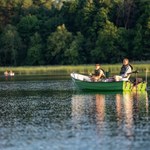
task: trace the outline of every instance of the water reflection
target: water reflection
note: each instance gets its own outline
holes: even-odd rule
[[[96,112],[97,116],[96,114],[97,117],[96,117],[98,121],[98,122],[102,122],[102,124],[105,118],[105,95],[101,95],[97,94],[95,95],[96,101]]]
[[[73,95],[72,100],[72,120],[75,126],[76,124],[77,126],[76,125],[77,129],[79,127],[86,122],[88,122],[87,119],[91,119],[90,114],[93,114],[93,110],[94,104],[93,96],[88,95],[88,97],[87,97],[84,95]]]
[[[133,122],[133,110],[134,110],[133,106],[134,108],[133,103],[133,98],[131,93],[125,93],[122,95],[117,94],[116,97],[116,107],[117,111],[116,112],[119,117],[118,119],[117,117],[118,125],[120,125],[123,120],[124,124],[123,122],[124,125],[123,130],[124,128],[124,134],[125,132],[126,136],[131,137],[133,134],[132,130]],[[121,116],[119,115],[122,114]],[[121,108],[123,109],[120,109]]]
[[[139,116],[144,116],[142,117],[148,116],[149,109],[148,96],[147,92],[140,93],[134,92],[127,92],[129,93],[113,94],[77,94],[72,96],[72,118],[73,122],[76,127],[81,127],[81,125],[85,120],[88,125],[89,121],[89,120],[96,125],[96,132],[100,134],[101,136],[104,134],[108,134],[112,136],[123,136],[130,139],[130,140],[134,138],[135,134],[134,128],[136,124],[137,121],[139,121]]]

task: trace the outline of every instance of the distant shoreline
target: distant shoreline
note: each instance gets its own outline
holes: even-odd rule
[[[44,66],[30,66],[12,67],[0,67],[0,75],[3,75],[6,70],[10,71],[11,69],[15,74],[16,75],[68,75],[72,72],[78,72],[84,74],[88,74],[92,72],[93,72],[94,68],[94,64],[90,64],[86,65],[62,65]],[[147,69],[147,73],[149,77],[150,75],[150,64],[148,63],[131,63],[134,69],[139,71],[139,73],[145,74],[145,73]],[[101,64],[101,66],[105,71],[110,73],[113,74],[119,73],[120,69],[121,65],[122,66],[121,62],[120,64]]]

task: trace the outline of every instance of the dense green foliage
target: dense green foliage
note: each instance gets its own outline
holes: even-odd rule
[[[26,65],[45,65],[62,64],[60,65],[69,64],[88,64],[97,62],[102,63],[116,63],[122,61],[123,57],[127,57],[131,60],[149,60],[150,56],[149,47],[150,49],[150,0],[54,0],[0,0],[0,65],[6,66],[11,65],[15,66]]]

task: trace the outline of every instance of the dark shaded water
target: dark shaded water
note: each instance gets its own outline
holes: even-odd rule
[[[69,149],[78,150],[109,150],[113,149],[118,150],[133,150],[135,149],[148,150],[150,145],[150,95],[150,91],[141,93],[87,93],[75,91],[71,79],[50,80],[44,77],[38,80],[24,79],[1,80],[0,85],[0,150],[71,150]]]

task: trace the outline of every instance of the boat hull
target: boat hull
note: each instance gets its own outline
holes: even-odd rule
[[[139,85],[134,86],[132,82],[128,81],[121,81],[115,82],[117,81],[109,82],[102,81],[98,82],[91,82],[89,77],[87,76],[82,75],[75,73],[73,74],[71,74],[72,79],[78,89],[82,90],[97,91],[130,91],[135,90],[142,91],[146,90],[146,83],[143,82],[138,84]]]

